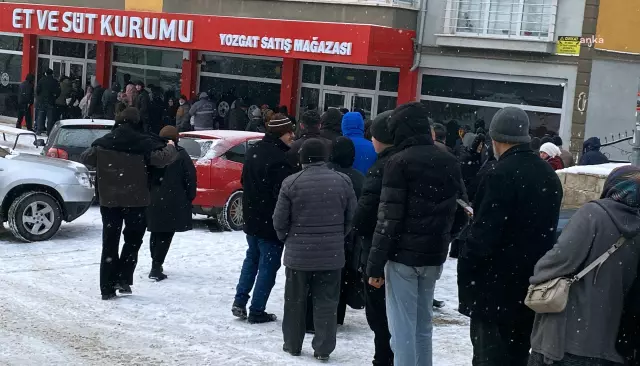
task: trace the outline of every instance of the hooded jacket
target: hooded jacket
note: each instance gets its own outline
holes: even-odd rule
[[[94,87],[89,104],[88,111],[88,116],[94,118],[103,118],[103,113],[102,98],[104,94],[105,90],[102,86],[98,84]]]
[[[115,108],[118,101],[118,94],[121,89],[119,83],[113,83],[111,89],[104,92],[102,98],[102,105],[104,112],[104,118],[109,119],[115,119]]]
[[[601,145],[600,139],[597,137],[592,137],[583,142],[583,154],[580,160],[578,165],[593,165],[604,164],[609,162],[608,158],[600,151]]]
[[[343,135],[352,140],[355,146],[356,155],[353,167],[364,175],[375,162],[377,158],[372,142],[364,138],[364,121],[360,113],[354,112],[348,112],[343,117],[341,127]]]
[[[243,99],[236,99],[234,107],[228,113],[227,118],[228,116],[227,127],[230,130],[245,131],[247,126],[249,122],[249,118],[245,109],[245,105]]]
[[[531,339],[532,350],[551,360],[561,360],[566,353],[578,356],[595,358],[622,365],[623,359],[614,348],[625,299],[637,274],[637,270],[640,259],[640,217],[637,209],[611,199],[602,199],[583,205],[573,216],[562,232],[556,244],[536,264],[530,284],[538,284],[559,277],[570,276],[578,272],[608,250],[622,235],[628,239],[601,267],[588,273],[585,277],[571,286],[565,311],[558,313],[536,315]]]
[[[321,136],[331,141],[340,136],[342,136],[342,129],[341,125],[343,116],[339,110],[334,108],[329,108],[321,117],[321,123],[322,127],[320,132]]]
[[[60,87],[60,83],[51,75],[47,75],[40,79],[37,84],[36,89],[37,102],[42,106],[53,106],[61,91]]]
[[[198,101],[192,105],[189,111],[189,116],[194,118],[194,124],[193,126],[195,130],[212,130],[216,128],[215,124],[215,120],[217,116],[217,111],[214,104],[210,100],[206,93],[201,93]]]
[[[25,80],[21,83],[19,87],[18,100],[18,106],[28,106],[34,104],[34,78],[33,74],[28,74]]]
[[[67,78],[60,82],[60,93],[56,100],[56,105],[60,106],[64,106],[68,105],[66,99],[71,98],[72,90],[72,84],[71,80]]]
[[[365,177],[362,173],[355,169],[353,167],[355,156],[355,149],[352,142],[347,137],[338,137],[334,142],[332,146],[328,166],[332,169],[348,176],[351,181],[357,198],[360,198]]]

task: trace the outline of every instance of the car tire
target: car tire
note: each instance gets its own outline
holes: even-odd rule
[[[243,229],[244,222],[243,215],[242,207],[242,203],[243,191],[235,191],[229,198],[220,212],[217,216],[218,222],[225,230],[238,231]]]
[[[58,231],[62,222],[62,211],[59,202],[52,196],[43,192],[37,192],[31,191],[23,194],[16,198],[10,206],[8,213],[8,221],[9,227],[15,237],[21,240],[28,242],[43,241],[52,238]]]

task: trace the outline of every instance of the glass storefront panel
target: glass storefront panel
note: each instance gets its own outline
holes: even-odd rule
[[[96,44],[94,43],[90,43],[88,44],[87,45],[87,59],[95,60],[96,58]]]
[[[9,84],[5,86],[0,85],[0,115],[15,117],[17,116],[17,98],[19,85],[21,82],[21,73],[22,57],[21,55],[5,54],[0,53],[0,74],[7,73],[9,76]]]
[[[426,95],[476,100],[522,105],[528,105],[555,108],[562,108],[564,89],[561,85],[553,85],[498,81],[494,80],[476,79],[430,75],[423,75],[421,94]]]
[[[386,96],[380,95],[379,97],[378,95],[377,113],[379,114],[386,111],[395,109],[397,105],[397,97],[393,96]]]
[[[78,58],[84,59],[86,55],[86,43],[82,42],[74,42],[54,40],[52,48],[52,55],[56,56],[60,56]]]
[[[247,76],[280,80],[281,78],[282,61],[235,57],[231,57],[223,55],[209,54],[204,55],[206,63],[202,65],[201,71],[206,72],[222,74]]]
[[[303,83],[320,84],[321,78],[322,67],[323,66],[319,65],[303,64],[302,81]]]
[[[39,39],[38,44],[38,53],[41,54],[46,55],[50,55],[51,51],[51,40],[45,39]]]
[[[238,98],[243,98],[248,105],[258,105],[267,104],[272,108],[279,105],[281,86],[280,84],[272,83],[251,81],[203,76],[200,79],[200,91],[208,93],[212,99],[218,101],[222,99],[232,101]]]
[[[320,90],[315,88],[311,88],[301,87],[300,104],[302,111],[305,111],[313,108],[308,108],[308,106],[316,107],[313,109],[317,109],[319,105],[320,94]]]
[[[340,67],[335,67],[325,66],[324,85],[331,86],[338,86],[363,89],[375,90],[377,70],[371,70]]]
[[[122,46],[113,46],[113,62],[117,62],[128,63],[132,64],[145,65],[145,49],[141,48]]]
[[[152,70],[132,67],[114,66],[113,68],[113,72],[115,79],[121,86],[124,85],[124,74],[130,74],[132,82],[143,81],[148,88],[155,87],[160,87],[164,92],[164,98],[180,96],[181,80],[181,72],[175,72]]]
[[[15,51],[22,51],[22,44],[23,38],[20,36],[18,36],[0,35],[0,49],[4,50]]]
[[[397,72],[381,71],[380,75],[380,79],[379,90],[384,91],[397,92],[399,83],[399,73]]]
[[[430,101],[422,100],[422,103],[426,105],[431,112],[430,117],[436,120],[440,120],[446,123],[454,119],[461,125],[468,125],[473,128],[475,122],[479,120],[484,120],[487,125],[499,108],[461,104]],[[557,135],[559,131],[561,115],[559,114],[536,112],[526,111],[530,120],[530,134],[534,136],[542,138],[547,134]]]
[[[182,51],[162,50],[150,49],[146,49],[146,65],[153,66],[182,69]]]

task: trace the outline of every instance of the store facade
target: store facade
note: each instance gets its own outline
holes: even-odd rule
[[[56,76],[62,75],[107,86],[116,81],[123,82],[125,74],[163,89],[166,97],[184,94],[192,98],[202,91],[210,93],[214,99],[227,103],[219,108],[229,108],[236,98],[244,98],[251,104],[286,105],[292,115],[312,104],[324,109],[331,107],[362,108],[371,118],[381,111],[416,99],[418,71],[412,69],[414,31],[373,25],[227,17],[200,15],[145,12],[8,3],[0,3],[0,62],[0,73],[8,82],[0,88],[0,96],[6,95],[0,115],[11,116],[12,100],[19,84],[29,73],[40,74],[47,68],[53,69]]]

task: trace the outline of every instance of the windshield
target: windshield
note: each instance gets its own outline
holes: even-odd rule
[[[196,138],[182,137],[180,140],[179,145],[185,149],[192,159],[211,159],[215,157],[219,154],[217,147],[221,146],[223,140],[217,139],[204,139]]]
[[[97,139],[104,136],[111,131],[111,126],[101,126],[91,126],[90,128],[86,126],[75,126],[63,127],[59,132],[56,138],[55,145],[59,146],[74,147],[87,148]]]

